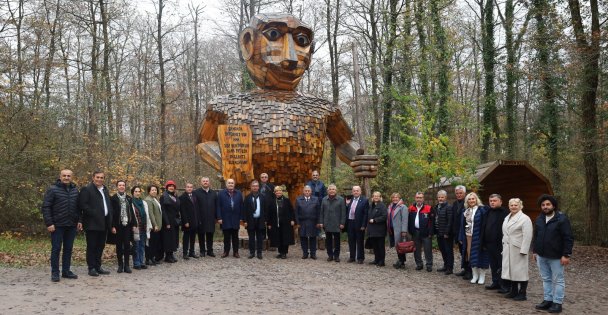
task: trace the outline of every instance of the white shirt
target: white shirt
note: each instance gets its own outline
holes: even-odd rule
[[[424,205],[416,205],[417,210],[417,214],[416,215],[414,224],[417,229],[419,228],[419,213],[421,210],[423,206]]]
[[[106,201],[104,191],[104,187],[102,186],[98,188],[98,189],[102,196],[104,208],[104,216],[107,216],[108,214],[108,210]]]
[[[260,197],[259,195],[257,196],[252,196],[253,199],[256,203],[256,209],[253,215],[254,218],[259,218],[260,216]]]
[[[547,223],[555,216],[555,212],[552,212],[554,213],[550,216],[546,216],[546,223]]]

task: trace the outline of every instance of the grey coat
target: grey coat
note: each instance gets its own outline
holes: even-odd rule
[[[319,206],[318,198],[314,196],[311,196],[309,202],[306,201],[304,196],[299,196],[296,200],[295,215],[297,224],[299,225],[299,233],[300,237],[316,237],[319,231],[316,226],[319,220],[320,211]]]
[[[394,233],[393,235],[388,234],[390,237],[394,237],[395,243],[401,242],[401,232],[408,232],[408,218],[409,216],[407,206],[401,201],[397,204],[390,220],[392,220],[392,225]],[[392,202],[388,207],[388,216],[391,216],[391,212]]]
[[[325,232],[332,233],[336,233],[341,231],[339,225],[344,225],[346,218],[346,204],[344,200],[340,195],[330,199],[328,195],[322,199],[321,208],[319,220],[319,224],[323,224]]]

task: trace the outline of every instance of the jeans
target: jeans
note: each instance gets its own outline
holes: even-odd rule
[[[316,255],[317,245],[317,237],[312,236],[314,237],[300,237],[300,241],[302,249],[302,251],[304,255],[308,255],[309,253],[312,255]]]
[[[448,270],[453,270],[454,263],[453,240],[451,237],[445,238],[441,235],[438,235],[437,238],[439,248],[442,255],[444,266],[442,266]]]
[[[537,262],[541,277],[543,281],[544,296],[544,300],[553,302],[561,305],[563,302],[565,288],[564,271],[564,267],[561,263],[560,259],[555,259],[545,258],[537,255]]]
[[[72,252],[74,240],[76,236],[76,226],[72,227],[56,227],[54,232],[51,233],[51,243],[52,247],[51,252],[51,268],[52,274],[59,274],[59,257],[61,250],[63,244],[62,267],[62,271],[65,275],[70,271]]]
[[[140,240],[135,242],[135,250],[133,262],[134,266],[144,266],[145,262],[145,246],[147,238],[146,232],[140,232]]]

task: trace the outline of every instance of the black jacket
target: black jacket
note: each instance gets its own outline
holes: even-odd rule
[[[101,193],[93,183],[91,183],[81,189],[79,196],[79,206],[81,213],[81,220],[83,225],[83,229],[89,231],[106,231],[110,229],[112,225],[112,216],[113,210],[107,188],[104,186],[103,192],[104,196]],[[104,204],[104,198],[105,196],[105,200],[108,211],[108,215],[105,215]]]
[[[53,185],[46,191],[41,209],[45,224],[47,227],[53,225],[57,227],[75,227],[79,221],[80,215],[78,207],[78,198],[79,192],[77,187],[72,182],[68,185],[63,184],[60,180],[57,180],[55,184]]]
[[[452,235],[457,239],[460,234],[460,229],[461,223],[463,216],[464,210],[465,212],[464,200],[456,200],[452,205],[452,212],[453,216],[452,225]]]
[[[542,257],[552,259],[559,259],[563,256],[571,256],[574,238],[572,234],[570,222],[567,216],[563,213],[556,211],[554,217],[547,223],[545,213],[541,213],[536,220],[535,225],[533,241],[533,252]]]
[[[453,236],[452,226],[453,218],[452,206],[445,202],[444,203],[435,205],[432,211],[435,215],[435,233],[443,238],[444,235]]]
[[[368,222],[367,229],[368,237],[384,237],[387,233],[387,218],[388,214],[387,207],[381,202],[375,204],[372,202],[370,209],[368,213],[368,220],[374,219],[373,223]]]
[[[171,197],[168,191],[165,191],[160,198],[160,202],[162,209],[162,221],[163,227],[170,225],[172,229],[178,227],[178,219],[180,208],[180,200],[175,195],[175,202]]]
[[[216,219],[216,212],[218,200],[217,192],[215,190],[211,189],[207,192],[201,188],[194,190],[193,194],[195,197],[198,205],[199,217],[200,223],[199,228],[201,232],[209,233],[213,233],[215,231]]]
[[[117,228],[122,227],[120,220],[120,214],[121,210],[120,205],[120,201],[117,193],[116,195],[111,196],[110,199],[113,211],[112,216],[112,227]],[[133,211],[132,202],[132,198],[128,195],[126,196],[127,204],[127,216],[128,218],[127,227],[132,228],[137,226],[137,222]]]
[[[196,230],[200,221],[199,217],[198,202],[196,202],[196,197],[193,192],[192,195],[193,201],[189,198],[188,194],[184,192],[179,198],[180,200],[180,213],[182,230],[187,229],[192,229]],[[186,222],[190,226],[187,228],[185,226]]]
[[[489,206],[485,206],[487,210],[482,218],[482,232],[480,240],[482,248],[498,250],[499,253],[502,249],[502,236],[503,238],[502,228],[503,222],[506,216],[509,214],[509,210],[502,207],[496,208],[490,208]]]
[[[247,229],[249,230],[256,229],[261,230],[265,229],[266,224],[267,220],[268,212],[266,208],[268,204],[268,200],[263,194],[259,193],[257,196],[260,202],[260,215],[257,226],[255,223],[255,219],[253,216],[256,210],[257,206],[253,199],[254,199],[252,194],[250,194],[245,197],[244,204],[243,221],[247,223]]]

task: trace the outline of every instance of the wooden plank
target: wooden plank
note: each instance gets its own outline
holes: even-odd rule
[[[218,139],[222,156],[222,174],[225,179],[233,178],[238,186],[240,184],[245,184],[254,179],[252,157],[252,141],[251,130],[248,125],[218,125]]]

